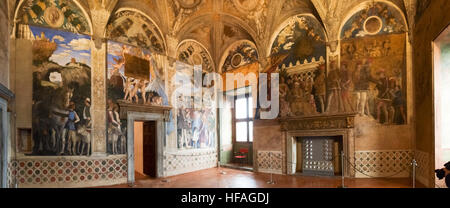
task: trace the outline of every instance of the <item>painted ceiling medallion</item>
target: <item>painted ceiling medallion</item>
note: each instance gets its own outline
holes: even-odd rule
[[[64,23],[64,16],[61,10],[53,6],[46,9],[44,13],[44,17],[45,21],[48,25],[52,27],[57,28],[61,27]]]
[[[243,56],[239,53],[235,54],[232,58],[231,65],[235,68],[239,67],[241,64],[243,60]]]
[[[192,64],[195,65],[202,65],[203,61],[202,62],[202,58],[200,54],[193,54],[192,59]]]
[[[383,24],[381,18],[380,18],[377,16],[372,16],[368,18],[367,18],[364,24],[364,29],[367,33],[372,35],[375,34],[379,33],[381,31]]]
[[[247,13],[253,10],[259,6],[257,5],[260,5],[264,3],[264,0],[232,0],[236,8],[242,13]]]
[[[179,60],[185,63],[192,65],[201,65],[204,72],[213,72],[214,68],[212,59],[210,55],[204,47],[197,43],[192,41],[186,41],[179,47],[178,52],[178,56]]]
[[[196,7],[202,3],[202,0],[176,0],[180,5],[182,8],[187,9],[192,9]]]

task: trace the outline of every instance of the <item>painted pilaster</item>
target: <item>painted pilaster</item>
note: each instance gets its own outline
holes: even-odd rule
[[[92,150],[92,155],[102,155],[106,154],[106,143],[107,139],[106,134],[107,125],[106,108],[106,54],[107,52],[105,39],[93,37],[91,50],[92,62],[92,103],[91,110],[93,127]]]
[[[92,102],[91,111],[93,127],[92,125],[92,156],[101,156],[106,155],[107,149],[107,92],[106,86],[107,76],[107,43],[105,35],[106,27],[111,14],[111,12],[118,0],[108,2],[96,0],[91,0],[89,3],[92,9],[91,11],[93,30],[91,45],[92,75]]]

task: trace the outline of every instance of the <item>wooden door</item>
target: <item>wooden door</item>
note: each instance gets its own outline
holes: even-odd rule
[[[143,129],[143,159],[144,173],[148,176],[156,178],[157,176],[157,157],[156,130],[156,122],[154,121],[150,121],[148,122],[144,122]]]

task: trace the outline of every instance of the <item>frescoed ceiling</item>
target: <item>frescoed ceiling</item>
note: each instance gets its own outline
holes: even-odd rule
[[[327,40],[331,42],[340,39],[340,30],[346,20],[359,11],[358,7],[365,2],[374,2],[370,0],[231,0],[89,0],[9,0],[10,4],[20,7],[20,11],[15,18],[21,23],[37,24],[84,34],[90,34],[92,26],[88,20],[98,16],[94,10],[95,5],[107,6],[110,13],[108,21],[109,25],[107,35],[116,40],[148,48],[156,52],[166,53],[173,57],[177,55],[175,49],[183,40],[192,39],[203,45],[210,55],[215,69],[220,69],[221,60],[231,45],[240,40],[248,40],[254,44],[259,53],[259,57],[269,57],[274,43],[274,35],[279,32],[282,24],[292,17],[303,14],[307,14],[316,18],[320,27],[324,28]],[[385,2],[405,16],[409,23],[414,20],[416,9],[420,13],[427,4],[413,0],[382,0],[376,2]],[[124,29],[119,25],[126,26],[129,18],[133,23],[122,36],[119,31]],[[131,14],[124,11],[138,11],[143,15]],[[167,39],[175,39],[175,43],[167,42]],[[171,52],[168,48],[172,48]]]

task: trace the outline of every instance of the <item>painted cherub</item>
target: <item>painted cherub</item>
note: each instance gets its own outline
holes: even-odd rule
[[[127,78],[126,81],[124,89],[125,97],[124,95],[124,100],[128,100],[131,101],[131,93],[134,87],[133,85],[134,81],[134,79],[132,78]]]
[[[141,80],[138,85],[139,90],[140,90],[144,105],[145,104],[147,103],[146,90],[147,86],[149,82],[150,81],[142,80]]]
[[[130,96],[129,101],[133,102],[133,98],[135,98],[137,104],[139,102],[138,93],[139,86],[140,80],[137,79],[132,83],[133,87],[130,93]]]
[[[152,99],[152,103],[150,104],[158,106],[162,106],[162,97],[160,96],[154,96]]]

